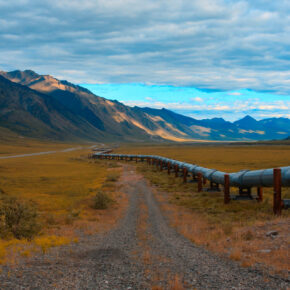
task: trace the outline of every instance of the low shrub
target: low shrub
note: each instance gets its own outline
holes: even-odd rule
[[[110,206],[109,205],[113,203],[113,199],[106,193],[102,191],[98,191],[94,199],[94,203],[93,208],[98,209],[106,209]]]
[[[72,209],[71,212],[72,217],[75,218],[79,217],[80,213],[80,210],[78,209]]]
[[[249,241],[254,239],[254,235],[252,231],[248,230],[248,231],[242,234],[243,241],[244,240]]]
[[[108,174],[106,181],[114,182],[118,181],[119,177],[119,173],[115,172],[116,173],[112,173]]]
[[[46,213],[45,222],[46,224],[50,226],[57,225],[58,223],[58,222],[53,214],[49,213],[47,215]]]
[[[121,166],[117,163],[115,162],[107,162],[108,169],[109,168],[117,168]]]
[[[74,217],[70,214],[67,214],[64,219],[64,223],[67,225],[72,225],[74,221]]]
[[[18,239],[25,238],[31,240],[40,230],[40,225],[38,222],[38,215],[35,207],[32,203],[28,202],[24,202],[19,200],[15,198],[11,198],[6,197],[0,201],[0,237],[4,238],[7,237],[12,236]]]

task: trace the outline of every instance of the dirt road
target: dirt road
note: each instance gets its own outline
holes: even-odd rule
[[[87,149],[91,149],[97,146],[95,145],[91,145],[93,146],[82,146],[70,148],[62,149],[63,150],[48,151],[42,152],[30,153],[14,155],[4,156],[0,156],[0,159],[20,158],[21,157],[29,157],[33,156],[44,155],[58,153],[65,152],[69,152],[77,150]]]
[[[134,171],[133,167],[126,165],[121,181],[124,192],[129,196],[130,202],[125,216],[114,229],[105,234],[98,234],[91,236],[83,236],[78,244],[55,249],[45,256],[38,256],[11,269],[5,267],[0,275],[1,289],[137,289],[178,289],[287,289],[290,285],[288,280],[273,276],[248,268],[242,268],[235,262],[223,259],[195,245],[172,229],[160,210],[158,203],[146,181]]]

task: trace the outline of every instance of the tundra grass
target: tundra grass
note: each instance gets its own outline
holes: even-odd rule
[[[158,190],[167,192],[171,203],[188,208],[204,217],[212,224],[217,224],[226,228],[231,224],[235,223],[239,225],[250,225],[257,221],[264,221],[274,219],[272,206],[273,202],[273,188],[264,188],[264,198],[263,202],[259,203],[254,200],[252,201],[231,201],[229,205],[224,205],[222,187],[220,192],[205,192],[197,193],[197,183],[183,183],[183,178],[176,178],[172,172],[170,176],[167,175],[167,171],[161,172],[153,166],[142,164],[139,163],[137,167],[139,172],[141,172]],[[283,188],[283,198],[290,198],[290,192],[289,188]],[[281,212],[283,217],[290,217],[289,211],[285,210]],[[238,194],[238,190],[235,188],[231,188],[231,194]],[[205,190],[209,185],[208,184],[204,186]],[[253,187],[253,195],[255,195],[254,189]],[[187,179],[190,181],[190,177]]]
[[[277,167],[290,165],[290,146],[236,146],[232,145],[222,146],[197,146],[199,145],[192,146],[186,145],[172,146],[140,146],[136,147],[130,146],[122,147],[117,150],[121,153],[159,155],[194,164],[227,172],[235,172],[244,169],[254,170],[256,169]],[[250,223],[259,220],[267,220],[272,218],[273,188],[264,188],[264,201],[261,203],[245,201],[234,201],[227,205],[223,205],[223,194],[216,192],[209,192],[197,193],[197,185],[194,183],[183,184],[182,179],[173,177],[173,172],[169,177],[166,171],[160,172],[156,167],[138,163],[139,170],[156,186],[165,191],[171,193],[170,201],[176,204],[184,206],[206,216],[211,222],[222,223],[237,222]],[[290,188],[283,188],[283,198],[290,198]],[[231,194],[237,194],[237,188],[231,188]],[[283,211],[283,215],[289,216],[289,211]],[[256,194],[254,187],[253,194]]]
[[[77,147],[81,145],[74,143],[69,143],[45,141],[38,140],[29,138],[19,137],[15,137],[11,140],[6,141],[1,139],[1,135],[0,137],[0,157],[3,156],[15,155],[32,153],[50,151],[61,150],[63,149]]]
[[[223,200],[223,192],[205,192],[197,193],[197,183],[183,183],[182,177],[175,178],[173,172],[169,177],[166,170],[162,171],[145,163],[137,163],[137,170],[143,174],[153,186],[157,198],[160,202],[160,206],[168,217],[172,225],[181,233],[198,245],[202,245],[214,251],[226,254],[232,259],[240,262],[244,268],[256,264],[264,265],[281,273],[289,268],[289,259],[288,254],[289,240],[287,236],[290,215],[289,210],[283,210],[280,218],[273,215],[273,188],[264,188],[264,201],[260,203],[256,201],[231,201],[230,204],[224,205]],[[181,146],[145,146],[118,148],[119,153],[159,155],[227,172],[233,172],[243,169],[248,169],[252,170],[264,168],[277,167],[290,165],[290,146]],[[282,188],[282,198],[290,198],[290,188]],[[267,231],[275,230],[279,233],[277,238],[266,236]],[[231,194],[238,194],[237,188],[231,188]],[[252,195],[256,195],[255,187]]]
[[[261,145],[242,146],[230,145],[216,145],[218,146],[207,145],[201,146],[197,144],[193,146],[187,145],[174,145],[162,146],[158,145],[138,146],[128,145],[120,147],[115,153],[118,153],[158,155],[206,167],[228,172],[234,172],[245,169],[251,170],[275,167],[286,166],[290,166],[290,146],[281,146],[271,145],[267,146]]]
[[[67,243],[70,241],[76,241],[77,231],[81,230],[88,232],[93,228],[92,232],[98,230],[98,224],[107,222],[103,219],[110,219],[107,213],[108,211],[113,216],[113,212],[109,210],[97,211],[93,208],[94,197],[99,190],[105,192],[114,200],[119,198],[120,194],[116,190],[115,182],[118,180],[120,168],[110,168],[109,163],[91,160],[87,158],[89,150],[77,151],[38,156],[0,160],[0,195],[4,195],[10,197],[15,197],[20,200],[27,201],[31,201],[35,204],[39,214],[39,221],[42,226],[41,235],[35,238],[32,242],[20,241],[13,239],[0,240],[0,261],[4,262],[7,261],[7,254],[12,257],[11,251],[28,255],[35,248],[42,248],[43,253],[49,247]],[[118,207],[118,203],[114,203],[114,208]]]

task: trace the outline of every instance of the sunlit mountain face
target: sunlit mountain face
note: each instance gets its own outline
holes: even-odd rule
[[[174,141],[178,142],[202,140],[213,141],[286,139],[290,134],[290,118],[269,118],[258,120],[250,116],[246,116],[238,121],[232,122],[227,121],[222,118],[209,118],[201,120],[180,114],[164,108],[129,106],[115,100],[111,100],[95,94],[87,89],[64,80],[60,80],[49,75],[41,75],[29,70],[21,71],[17,70],[9,72],[0,72],[0,129],[5,128],[22,135],[41,138],[72,140],[125,141],[142,142],[146,141],[155,142]],[[200,97],[199,104],[205,101]]]

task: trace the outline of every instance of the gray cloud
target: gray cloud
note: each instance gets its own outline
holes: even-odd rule
[[[249,88],[259,91],[268,91],[289,95],[290,91],[290,2],[286,0],[276,1],[267,1],[191,0],[176,1],[170,0],[153,1],[119,0],[41,0],[22,0],[8,1],[0,0],[0,69],[6,70],[31,68],[41,73],[48,73],[77,83],[119,82],[144,82],[160,84],[190,85],[200,88],[227,90]]]

